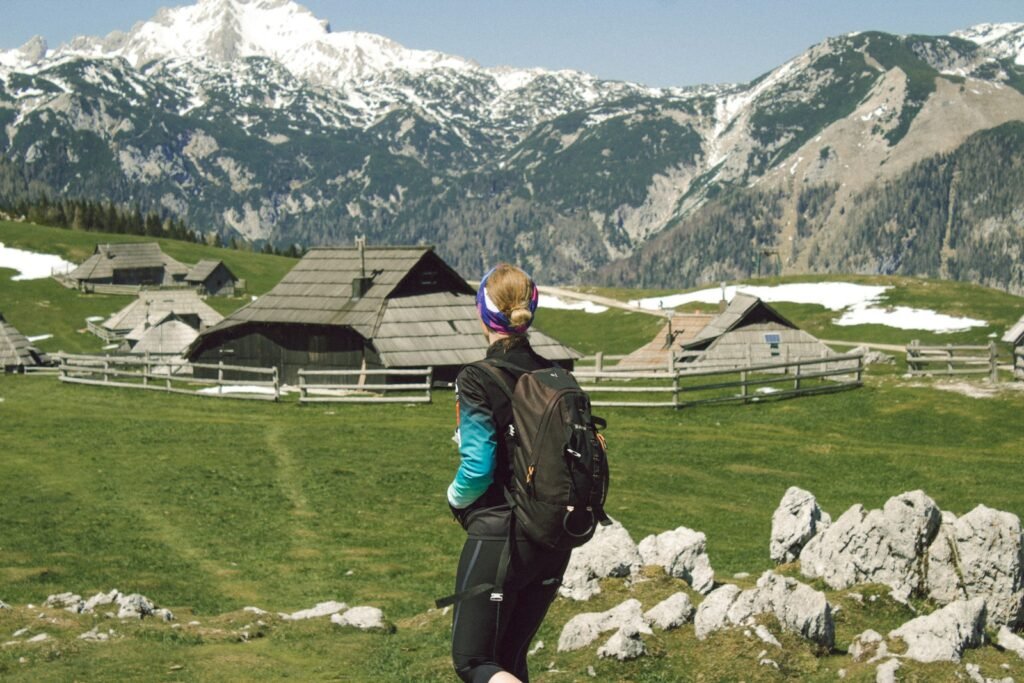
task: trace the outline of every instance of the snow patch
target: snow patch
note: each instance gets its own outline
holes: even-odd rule
[[[755,296],[766,302],[785,302],[820,305],[831,310],[844,313],[832,323],[842,326],[877,324],[900,329],[926,330],[941,333],[954,332],[987,325],[987,321],[964,317],[952,316],[925,309],[917,309],[904,306],[884,307],[878,305],[880,296],[890,287],[837,282],[797,283],[772,286],[726,287],[724,293],[726,300],[731,300],[738,291]],[[723,288],[711,288],[694,292],[629,301],[633,305],[650,310],[671,309],[693,302],[716,304],[723,298]]]
[[[557,297],[543,294],[539,297],[538,307],[551,309],[562,310],[583,311],[587,313],[602,313],[608,310],[608,307],[589,301],[585,301],[567,302]]]
[[[76,264],[71,263],[56,255],[40,253],[7,247],[0,242],[0,268],[8,268],[18,271],[18,274],[11,279],[17,281],[48,278],[55,272],[64,273],[74,269]]]

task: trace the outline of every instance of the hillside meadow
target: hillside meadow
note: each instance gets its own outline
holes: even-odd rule
[[[449,593],[463,534],[448,512],[443,494],[456,466],[450,393],[437,391],[433,405],[300,406],[291,395],[278,404],[65,385],[52,376],[0,376],[0,599],[12,608],[0,610],[0,678],[13,681],[124,680],[239,681],[270,679],[366,681],[453,681],[448,656],[450,616],[431,608],[434,598]],[[935,389],[936,380],[905,380],[890,366],[872,366],[861,389],[809,398],[678,411],[605,409],[613,468],[609,511],[636,539],[681,526],[704,531],[717,580],[748,586],[767,568],[771,515],[789,485],[813,491],[833,519],[856,502],[873,509],[904,490],[923,489],[943,509],[962,515],[980,503],[1024,517],[1023,392],[1008,389],[987,400]],[[836,649],[822,654],[793,636],[784,636],[777,669],[756,665],[764,643],[731,631],[697,642],[692,625],[647,637],[649,656],[625,663],[597,659],[595,645],[575,653],[556,653],[559,630],[575,613],[604,610],[632,596],[648,607],[686,586],[651,570],[649,580],[630,586],[608,579],[600,596],[584,604],[558,599],[537,638],[545,645],[530,659],[535,681],[835,681],[843,668],[849,681],[874,681],[874,665],[854,664],[845,651],[853,636],[870,627],[884,633],[933,606],[922,600],[899,606],[879,587],[858,587],[855,592],[878,600],[855,601],[848,590],[827,593],[838,607]],[[25,334],[54,333],[44,350],[73,349],[83,322],[55,325],[119,302],[66,290],[48,281],[14,282],[0,273],[0,312],[18,311]],[[949,313],[971,310],[997,328],[1024,314],[1024,300],[977,287],[900,279],[889,295]],[[632,349],[651,336],[650,323],[631,325],[642,314],[547,311],[537,318],[546,331],[588,350]],[[142,593],[177,616],[174,623],[127,622],[40,607],[48,595],[70,591],[86,597],[113,589]],[[381,607],[391,627],[383,633],[344,630],[324,619],[291,623],[278,617],[329,600]],[[858,340],[905,344],[910,332],[830,327],[831,313],[822,308],[777,305],[781,312],[822,337],[843,332]],[[1024,678],[1024,661],[987,646],[966,652],[964,663],[977,663],[988,676]],[[289,260],[220,249],[252,283],[287,271]],[[964,665],[907,663],[900,671],[901,680],[958,680]],[[92,644],[77,637],[95,626],[115,631],[112,641]],[[0,226],[0,242],[19,246],[7,224]],[[988,331],[974,330],[971,343],[987,341]],[[241,610],[248,605],[270,611],[262,617]],[[198,251],[183,262],[211,257],[201,246]],[[60,234],[68,242],[95,234]],[[42,238],[27,227],[23,242]],[[48,641],[26,642],[44,632]],[[799,577],[796,565],[781,570]]]

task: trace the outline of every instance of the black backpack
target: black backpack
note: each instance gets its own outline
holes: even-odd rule
[[[580,546],[593,536],[597,523],[609,523],[604,507],[609,481],[608,462],[603,438],[597,430],[605,426],[605,420],[592,416],[589,398],[570,373],[558,366],[529,371],[499,360],[488,360],[477,364],[496,376],[499,386],[509,398],[512,406],[512,421],[505,436],[510,462],[509,478],[506,482],[506,497],[526,535],[536,543],[552,549],[570,549]],[[518,376],[513,391],[498,367]]]
[[[474,364],[494,376],[500,389],[508,396],[512,407],[512,421],[504,437],[510,462],[503,479],[505,496],[513,511],[509,527],[509,536],[502,553],[495,583],[475,586],[436,601],[439,608],[491,590],[491,600],[502,601],[505,579],[515,545],[515,528],[519,525],[530,540],[553,550],[568,550],[582,545],[593,537],[597,524],[611,524],[603,508],[610,482],[605,440],[598,430],[606,426],[606,421],[592,415],[589,398],[569,372],[558,366],[531,371],[500,360],[488,359]],[[509,379],[502,370],[515,377],[514,388],[509,388]]]

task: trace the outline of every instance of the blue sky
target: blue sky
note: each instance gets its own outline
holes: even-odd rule
[[[576,68],[606,79],[627,80],[658,86],[749,81],[827,37],[864,29],[903,33],[943,34],[981,22],[1024,22],[1024,2],[1018,0],[609,0],[306,0],[302,3],[338,31],[359,30],[382,34],[410,48],[439,50],[475,60],[485,66],[510,65],[520,67]],[[159,7],[189,4],[188,0],[0,0],[0,49],[16,48],[34,35],[43,35],[52,48],[76,35],[104,35],[113,30],[127,30],[137,21],[150,19]]]

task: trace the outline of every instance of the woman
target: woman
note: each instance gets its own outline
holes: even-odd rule
[[[456,382],[460,466],[446,494],[453,512],[468,533],[457,570],[456,591],[495,582],[508,538],[511,512],[503,490],[509,477],[509,460],[504,437],[512,420],[510,399],[498,382],[507,377],[507,387],[514,386],[516,376],[505,368],[496,372],[472,364],[463,369]],[[516,528],[516,544],[507,555],[509,562],[505,584],[494,589],[504,594],[497,602],[486,591],[455,603],[452,650],[455,669],[462,681],[500,683],[528,680],[527,649],[556,594],[571,551],[550,550],[532,542]],[[487,359],[499,360],[527,371],[554,365],[531,350],[526,334],[537,306],[538,290],[528,275],[517,267],[501,263],[482,278],[477,295],[477,307],[488,343]]]

